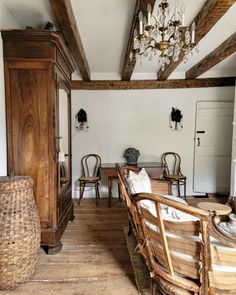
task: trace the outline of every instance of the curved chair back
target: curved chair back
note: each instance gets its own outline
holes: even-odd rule
[[[101,159],[99,155],[95,154],[86,154],[81,160],[82,172],[82,176],[85,177],[99,177],[99,171],[101,164]]]
[[[166,166],[164,174],[167,175],[179,175],[181,172],[181,159],[179,155],[177,153],[173,152],[167,152],[163,154],[161,158],[162,164],[164,164]]]

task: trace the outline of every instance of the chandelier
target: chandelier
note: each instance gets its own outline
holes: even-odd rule
[[[178,0],[175,3],[175,5],[171,12],[168,0],[162,0],[158,6],[156,16],[152,11],[152,7],[148,3],[146,17],[141,10],[139,13],[139,25],[138,30],[135,28],[134,34],[133,49],[130,56],[131,60],[134,55],[136,59],[143,56],[151,60],[156,56],[158,56],[158,61],[161,65],[162,71],[171,61],[178,61],[181,51],[183,51],[185,56],[184,60],[187,60],[187,55],[195,45],[195,23],[192,23],[191,28],[184,25],[185,9],[184,5],[180,5]]]

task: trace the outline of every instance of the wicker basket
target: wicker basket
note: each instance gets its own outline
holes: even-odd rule
[[[37,255],[40,244],[40,224],[32,189],[33,185],[33,181],[31,177],[27,176],[15,176],[13,177],[0,177],[0,225],[1,229],[0,234],[0,290],[6,289],[10,289],[20,284],[25,282],[34,274]]]

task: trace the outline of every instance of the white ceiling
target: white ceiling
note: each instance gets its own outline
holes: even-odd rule
[[[79,29],[90,68],[93,78],[100,75],[112,76],[115,78],[120,79],[119,73],[121,73],[129,33],[136,0],[78,0],[71,0],[72,5],[78,24]]]
[[[39,28],[39,29],[43,28],[47,21],[51,21],[57,28],[56,20],[52,11],[51,6],[49,0],[1,0],[9,10],[18,23],[24,28],[26,26],[31,26],[35,28]]]
[[[136,0],[71,0],[72,5],[89,65],[92,79],[120,79],[126,48]],[[235,30],[236,2],[225,15],[218,22],[213,28],[199,43],[199,53],[194,52],[193,56],[190,55],[188,61],[180,64],[169,78],[184,78],[184,73],[195,64],[212,51],[232,34]],[[42,29],[47,21],[51,21],[57,29],[57,24],[48,0],[2,0],[16,20],[22,27],[31,26]],[[201,77],[207,77],[232,76],[236,76],[236,54],[234,54],[214,67]],[[143,60],[141,66],[139,60],[136,65],[131,79],[156,79],[157,72],[159,68],[157,61],[151,61]],[[186,25],[190,24],[191,20],[195,17],[204,4],[206,0],[182,0],[185,6],[185,16]],[[170,0],[170,5],[175,1]],[[80,78],[79,74],[74,78]]]

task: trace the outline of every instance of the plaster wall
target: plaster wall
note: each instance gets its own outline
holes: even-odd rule
[[[5,94],[4,75],[4,71],[3,56],[2,39],[0,35],[0,127],[0,164],[0,175],[4,175],[3,176],[7,174],[7,163],[6,142],[6,125],[5,104]],[[0,26],[1,30],[7,29],[20,28],[19,24],[16,21],[10,13],[2,1],[0,1]]]
[[[236,196],[236,104],[234,104],[234,112],[233,129],[232,147],[232,155],[231,172],[231,184],[230,195],[232,196]],[[235,88],[235,102],[236,100],[236,86]]]
[[[233,101],[235,96],[235,87],[220,87],[218,88],[180,89],[146,90],[134,90],[94,91],[80,90],[72,91],[72,154],[73,196],[78,197],[77,179],[79,178],[81,172],[80,161],[83,155],[90,153],[96,153],[100,155],[104,163],[109,162],[124,162],[123,153],[126,148],[133,147],[139,149],[140,153],[139,162],[152,161],[159,161],[162,153],[168,151],[174,151],[180,154],[182,161],[182,171],[187,177],[187,194],[193,194],[193,167],[194,145],[195,113],[197,101]],[[180,131],[172,131],[169,127],[169,117],[172,107],[177,107],[182,111],[183,117],[183,129]],[[87,132],[81,131],[77,131],[74,125],[74,119],[76,114],[81,107],[87,112],[89,128]],[[105,178],[102,178],[102,197],[107,195]],[[93,192],[89,189],[86,193],[87,196],[94,196]],[[114,188],[114,195],[116,192],[116,188]]]

